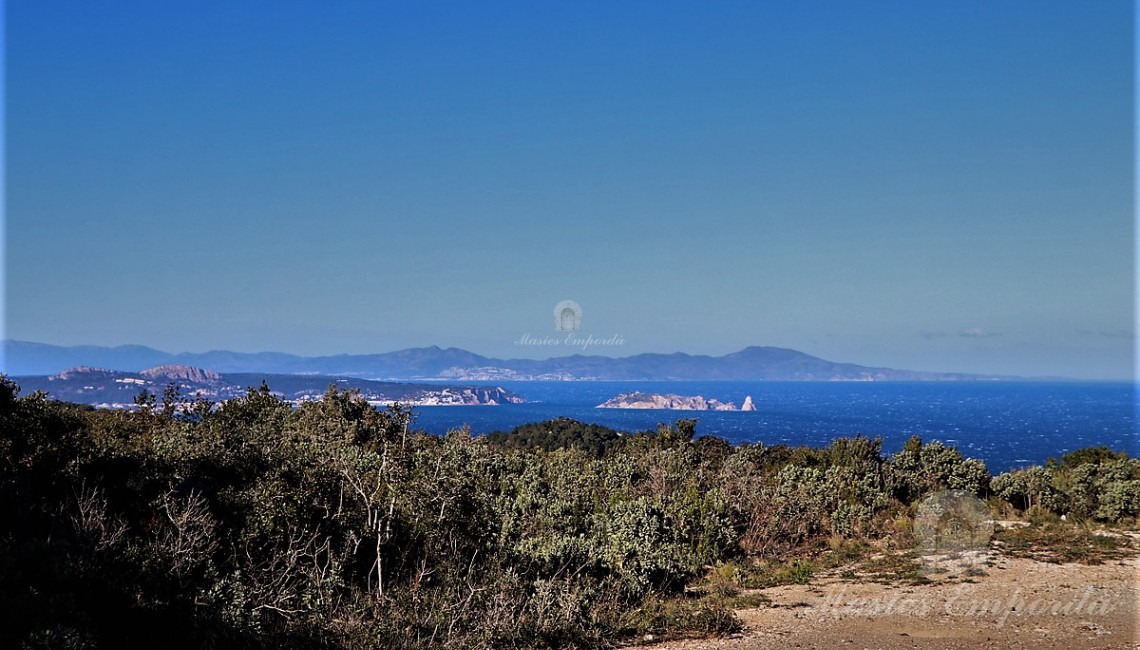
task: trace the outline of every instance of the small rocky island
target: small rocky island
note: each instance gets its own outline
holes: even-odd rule
[[[714,399],[707,399],[702,396],[683,396],[672,394],[664,394],[633,392],[618,395],[597,406],[596,408],[638,409],[681,410],[753,411],[757,410],[750,396],[746,396],[743,405],[739,408],[732,402],[724,402]]]

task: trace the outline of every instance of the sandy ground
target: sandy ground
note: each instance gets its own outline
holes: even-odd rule
[[[658,650],[877,649],[885,650],[908,649],[1022,648],[1036,650],[1106,649],[1140,649],[1140,624],[1137,619],[1140,591],[1140,559],[1136,556],[1099,565],[1054,564],[981,553],[923,559],[933,583],[915,586],[863,582],[826,577],[809,584],[777,587],[761,591],[772,604],[736,612],[747,629],[734,638],[673,641],[652,646]]]

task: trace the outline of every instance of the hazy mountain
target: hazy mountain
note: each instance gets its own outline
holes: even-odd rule
[[[86,366],[122,370],[138,370],[172,362],[173,355],[143,346],[129,345],[114,347],[84,346],[67,347],[20,341],[5,341],[5,372],[11,375],[35,375],[56,373],[72,367]]]
[[[542,379],[661,380],[802,380],[806,381],[963,380],[996,379],[992,376],[922,372],[832,362],[790,349],[771,347],[752,347],[722,356],[649,353],[617,358],[582,354],[540,360],[528,359],[494,359],[456,348],[426,347],[379,354],[306,357],[275,352],[243,353],[224,351],[172,354],[141,346],[100,347],[92,346],[64,347],[17,341],[6,341],[6,372],[11,375],[47,375],[80,365],[132,372],[159,365],[180,365],[207,368],[223,373],[315,374],[380,379],[519,380]]]

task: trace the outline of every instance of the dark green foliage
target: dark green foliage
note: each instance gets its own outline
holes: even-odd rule
[[[942,489],[961,489],[979,496],[985,496],[990,484],[990,475],[983,462],[973,459],[966,459],[955,447],[949,447],[938,441],[924,444],[919,436],[913,436],[904,444],[904,448],[890,459],[891,475],[894,496],[905,504],[918,500],[925,495]]]
[[[643,451],[654,449],[667,449],[686,445],[694,440],[698,419],[679,419],[673,424],[659,423],[655,431],[646,431],[640,432],[628,439],[627,444],[636,449]]]
[[[612,429],[600,425],[583,423],[569,418],[562,417],[542,422],[525,424],[514,428],[510,433],[495,432],[488,435],[487,439],[491,444],[511,448],[521,447],[551,451],[559,449],[575,449],[586,452],[596,457],[600,457],[613,450],[620,448],[624,443],[626,436]]]
[[[1060,464],[1052,463],[1045,467],[1030,467],[1007,472],[993,478],[991,488],[994,494],[1008,502],[1017,509],[1033,514],[1048,513],[1071,516],[1079,520],[1093,520],[1114,523],[1140,518],[1140,459],[1133,459],[1123,452],[1114,452],[1105,447],[1077,449],[1063,456]]]
[[[1098,446],[1078,449],[1061,456],[1061,467],[1067,469],[1073,469],[1081,465],[1090,464],[1099,464],[1128,459],[1128,454],[1114,451],[1105,446]]]
[[[890,502],[886,468],[881,453],[881,440],[860,437],[836,439],[830,447],[822,449],[775,447],[760,457],[761,470],[765,475],[754,494],[748,509],[748,524],[740,545],[747,551],[766,558],[778,557],[800,549],[806,549],[831,536],[848,537],[877,534],[872,529],[874,514],[884,509]]]

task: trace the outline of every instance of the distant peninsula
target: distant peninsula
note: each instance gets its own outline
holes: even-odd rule
[[[331,384],[342,390],[357,389],[363,398],[375,406],[386,406],[394,403],[415,406],[493,405],[524,402],[521,397],[500,387],[382,382],[349,377],[247,373],[222,373],[186,365],[165,365],[134,372],[125,372],[84,366],[45,376],[19,376],[13,377],[25,392],[42,391],[54,399],[104,408],[135,408],[135,396],[144,391],[161,396],[168,385],[175,385],[183,396],[221,402],[244,395],[249,388],[255,388],[265,382],[280,399],[296,404],[321,398]]]
[[[596,408],[631,409],[686,410],[747,411],[756,411],[751,396],[747,396],[742,406],[738,409],[734,402],[724,402],[714,399],[707,399],[702,396],[683,396],[672,394],[666,394],[634,392],[618,395],[597,406]]]

